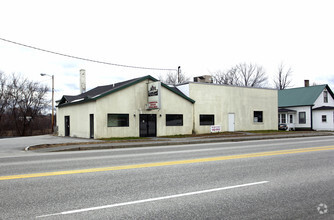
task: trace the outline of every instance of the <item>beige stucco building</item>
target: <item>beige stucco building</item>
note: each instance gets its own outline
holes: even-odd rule
[[[211,83],[198,83],[193,82],[172,86],[161,83],[150,75],[115,84],[97,87],[89,91],[76,96],[63,96],[57,107],[57,117],[58,135],[65,136],[92,138],[158,136],[179,135],[197,133],[210,133],[213,128],[224,131],[269,130],[277,130],[278,113],[277,98],[277,90],[216,85]]]

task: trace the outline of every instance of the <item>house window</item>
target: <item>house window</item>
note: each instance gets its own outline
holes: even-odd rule
[[[324,103],[328,103],[328,91],[324,91],[323,93],[324,99]]]
[[[322,122],[327,122],[327,116],[326,115],[322,115]]]
[[[293,123],[293,115],[289,115],[289,123]]]
[[[183,115],[181,114],[166,114],[166,126],[183,126]]]
[[[214,125],[214,115],[200,115],[200,125]]]
[[[306,112],[299,112],[299,124],[306,124]]]
[[[278,114],[278,122],[280,125],[281,121],[281,114]]]
[[[263,122],[263,111],[254,111],[254,120],[253,118],[254,122]],[[283,113],[282,115],[282,120],[283,118]],[[285,118],[285,115],[284,116]]]
[[[108,114],[108,127],[129,127],[129,114]]]
[[[286,114],[282,114],[282,118],[281,123],[286,123]]]

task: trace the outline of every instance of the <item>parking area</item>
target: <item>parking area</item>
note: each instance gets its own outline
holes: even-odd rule
[[[11,138],[1,138],[0,141],[0,156],[5,156],[22,155],[28,153],[24,151],[24,149],[29,146],[43,144],[47,144],[68,143],[89,142],[99,142],[99,140],[86,139],[82,138],[65,137],[61,137],[49,135],[42,135],[38,136],[17,137]]]

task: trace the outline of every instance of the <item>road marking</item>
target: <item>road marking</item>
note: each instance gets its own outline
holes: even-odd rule
[[[163,155],[178,154],[182,154],[200,152],[204,152],[221,151],[233,149],[244,149],[259,148],[263,146],[268,146],[268,143],[260,143],[262,144],[240,146],[220,147],[215,147],[196,149],[186,149],[190,146],[182,145],[177,145],[169,147],[172,149],[176,148],[176,150],[170,151],[160,151],[160,149],[168,149],[168,147],[150,147],[158,152],[140,152],[143,151],[148,150],[149,147],[145,148],[125,148],[113,149],[112,151],[108,150],[97,150],[96,152],[102,153],[103,156],[99,155],[100,156],[92,156],[76,158],[76,157],[69,158],[55,159],[50,159],[48,158],[40,160],[18,161],[19,162],[8,161],[0,163],[0,167],[2,166],[15,165],[38,164],[55,163],[61,163],[71,161],[83,161],[99,159],[128,158],[133,157],[144,156]],[[295,144],[304,144],[317,143],[320,141],[318,140],[314,141],[300,141]],[[279,143],[270,143],[270,147],[278,146],[282,146],[282,141]],[[135,152],[128,154],[113,154],[119,152],[123,153],[125,151],[130,151],[130,150]],[[209,145],[223,145],[226,143],[211,143]],[[199,145],[208,146],[208,144],[197,144]],[[73,154],[78,152],[72,151]],[[332,142],[332,140],[328,140],[328,142]],[[109,152],[105,156],[105,152]],[[237,142],[232,143],[237,145]],[[57,154],[61,154],[59,151]],[[36,155],[33,156],[36,157]]]
[[[259,182],[256,182],[244,184],[225,187],[219,188],[210,189],[206,190],[190,192],[186,193],[178,194],[167,196],[159,197],[133,201],[114,204],[101,206],[87,208],[68,211],[66,211],[58,213],[50,214],[38,216],[35,218],[43,218],[53,216],[61,215],[65,215],[79,213],[104,209],[117,207],[131,205],[150,202],[162,200],[171,199],[188,196],[197,195],[201,194],[214,192],[219,191],[244,187],[258,185],[267,183],[270,181],[263,181]]]
[[[0,180],[22,179],[27,178],[42,177],[62,175],[99,172],[107,171],[111,171],[133,169],[145,168],[154,167],[168,166],[175,165],[188,164],[197,163],[219,161],[237,159],[249,158],[280,155],[290,154],[294,154],[310,152],[330,150],[334,150],[334,146],[327,146],[325,147],[321,147],[305,148],[285,150],[274,151],[253,153],[245,154],[224,156],[194,159],[183,160],[175,161],[161,162],[140,164],[128,165],[109,167],[86,169],[75,170],[61,171],[50,172],[40,173],[36,173],[17,175],[4,176],[0,176]]]
[[[259,148],[263,146],[268,146],[268,143],[261,143],[254,145],[235,146],[223,147],[215,147],[196,149],[187,149],[190,147],[186,145],[178,145],[167,147],[156,147],[134,148],[120,148],[111,150],[98,150],[94,151],[104,155],[83,157],[77,158],[77,157],[57,159],[52,159],[48,158],[40,160],[18,161],[19,162],[8,161],[0,163],[0,167],[4,166],[13,165],[18,165],[23,166],[29,164],[37,164],[58,163],[78,161],[83,161],[101,159],[126,158],[142,156],[164,155],[177,154],[185,154],[189,153],[202,152],[223,151],[233,149],[244,149]],[[303,144],[318,143],[320,140],[314,140],[312,141],[308,140],[306,141],[300,141],[296,142],[294,147],[298,147],[297,145]],[[232,143],[211,143],[209,144],[196,144],[197,147],[199,145],[204,146],[212,146],[219,145],[230,144]],[[278,146],[282,146],[282,140],[280,140],[280,143],[270,143],[270,147]],[[127,154],[113,154],[119,152],[123,153],[126,151],[134,151],[133,153]],[[140,152],[143,151],[149,150],[149,148],[158,151],[156,152]],[[176,149],[177,150],[169,151],[159,151],[162,149],[169,149],[167,148]],[[75,154],[79,152],[77,152],[73,151],[70,153]],[[234,142],[233,144],[240,144],[240,142]],[[333,142],[333,140],[329,140],[326,142]],[[82,153],[86,153],[89,151],[82,151]],[[56,154],[62,154],[60,151]],[[107,154],[103,152],[109,152]],[[37,155],[32,155],[35,157]],[[92,151],[88,152],[91,153]]]

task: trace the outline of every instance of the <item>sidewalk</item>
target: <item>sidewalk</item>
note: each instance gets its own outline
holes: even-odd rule
[[[291,138],[311,137],[324,136],[329,136],[334,135],[334,132],[293,132],[281,133],[283,132],[273,134],[267,133],[264,134],[260,133],[256,133],[236,132],[235,135],[213,135],[193,137],[175,138],[168,138],[160,137],[144,139],[127,140],[119,141],[104,141],[92,143],[69,143],[65,144],[41,145],[32,146],[25,150],[32,150],[36,152],[52,152],[67,151],[90,150],[106,149],[123,148],[137,147],[160,146],[174,145],[197,144],[205,143],[228,142],[234,142],[254,140],[276,139]],[[87,142],[91,141],[87,138]]]

